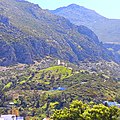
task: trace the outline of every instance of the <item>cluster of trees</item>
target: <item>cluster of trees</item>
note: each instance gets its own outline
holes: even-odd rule
[[[55,110],[52,116],[51,115],[51,119],[56,120],[118,120],[118,118],[120,114],[120,109],[114,106],[110,107],[105,106],[102,104],[100,104],[96,105],[92,103],[93,104],[89,103],[91,104],[84,104],[82,101],[74,100],[69,106],[59,110]]]

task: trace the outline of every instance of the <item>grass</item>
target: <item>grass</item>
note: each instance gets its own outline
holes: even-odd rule
[[[49,80],[53,79],[54,76],[54,79],[58,79],[58,77],[61,81],[62,80],[69,77],[73,75],[72,70],[66,67],[62,66],[52,66],[54,67],[50,67],[39,71],[38,72],[34,77],[33,80],[37,81],[35,80],[39,81],[40,80],[45,80],[49,81]]]

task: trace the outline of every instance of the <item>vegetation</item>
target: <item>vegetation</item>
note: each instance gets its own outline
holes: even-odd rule
[[[23,0],[1,0],[0,3],[0,48],[0,67],[0,114],[7,114],[11,113],[11,107],[15,114],[25,117],[29,120],[30,119],[43,119],[47,115],[51,116],[57,120],[56,111],[60,113],[58,117],[65,119],[69,119],[66,117],[70,117],[70,119],[82,119],[85,117],[90,120],[96,117],[100,117],[100,113],[105,112],[106,114],[113,113],[112,115],[116,120],[118,109],[116,108],[109,108],[102,105],[90,105],[91,100],[97,104],[101,103],[106,100],[120,101],[120,79],[119,81],[120,76],[119,72],[120,68],[118,64],[111,62],[106,65],[106,61],[110,61],[115,59],[112,53],[103,47],[102,43],[100,43],[97,36],[89,29],[83,26],[77,26],[71,23],[66,19],[62,17],[57,16],[50,13],[46,10],[41,9],[38,5],[33,4]],[[58,66],[58,60],[61,61],[61,65]],[[15,104],[11,106],[11,102]],[[82,100],[80,101],[73,101],[74,100]],[[83,101],[84,103],[80,102]]]
[[[114,74],[113,76],[109,76],[105,73],[95,72],[90,71],[81,69],[73,69],[76,67],[70,68],[72,67],[56,66],[52,66],[47,68],[41,69],[39,69],[43,66],[42,62],[31,65],[23,65],[21,64],[17,66],[5,67],[1,67],[1,71],[3,68],[4,70],[0,72],[1,78],[0,76],[1,85],[0,83],[1,91],[0,106],[2,107],[1,114],[7,114],[9,110],[12,107],[7,107],[9,103],[10,102],[14,102],[14,107],[18,109],[20,113],[20,115],[25,117],[29,116],[33,118],[40,119],[44,118],[47,115],[52,115],[55,109],[57,110],[64,109],[64,106],[65,107],[69,108],[69,104],[74,100],[81,100],[88,104],[92,101],[94,101],[96,105],[97,104],[102,103],[102,101],[107,100],[120,101],[119,97],[120,93],[119,81],[114,80]],[[61,87],[66,88],[63,90],[59,90],[56,88]],[[48,57],[46,60],[48,61]],[[53,59],[52,62],[54,62]]]
[[[51,119],[56,120],[118,120],[118,118],[120,114],[120,109],[115,107],[108,107],[101,104],[97,105],[89,105],[77,100],[75,101],[73,101],[69,106],[69,108],[67,108],[65,107],[64,109],[60,110],[55,110],[55,111],[51,117]]]

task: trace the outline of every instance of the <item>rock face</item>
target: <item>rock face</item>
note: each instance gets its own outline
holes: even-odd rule
[[[95,35],[96,33],[100,40],[100,41],[105,42],[119,42],[120,44],[120,20],[118,19],[109,19],[104,17],[100,15],[94,11],[83,7],[75,4],[72,4],[66,7],[62,7],[55,10],[49,11],[52,13],[57,15],[62,16],[68,19],[73,23],[77,25],[82,25],[86,26],[95,32]]]
[[[4,41],[0,41],[0,65],[8,65],[13,64],[17,61],[16,58],[14,51],[14,49],[8,44]]]
[[[33,60],[38,60],[45,57],[46,56],[51,56],[68,61],[75,63],[79,63],[79,61],[94,61],[105,60],[109,61],[114,60],[114,57],[112,53],[105,48],[101,42],[99,42],[98,38],[94,33],[94,32],[84,26],[78,26],[74,25],[69,21],[66,19],[62,17],[57,16],[50,13],[46,10],[42,10],[39,6],[25,1],[23,0],[1,0],[0,5],[0,60],[0,65],[9,65],[17,63],[22,63],[31,64],[35,61]]]
[[[104,46],[106,48],[112,52],[115,56],[116,61],[120,62],[120,44],[118,43],[105,43]]]

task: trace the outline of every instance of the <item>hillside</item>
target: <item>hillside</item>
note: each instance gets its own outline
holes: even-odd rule
[[[46,56],[52,56],[55,58],[57,58],[72,62],[73,63],[79,63],[79,61],[93,61],[106,60],[108,61],[115,60],[114,57],[111,52],[104,48],[103,44],[99,42],[98,38],[91,30],[86,27],[82,26],[78,26],[74,25],[71,23],[66,19],[62,17],[57,16],[50,13],[46,10],[41,9],[38,5],[30,3],[26,1],[22,0],[1,0],[0,3],[0,35],[1,33],[0,40],[0,50],[2,51],[0,54],[0,65],[10,65],[18,63],[25,63],[29,64],[34,63],[35,60],[39,60],[45,57]]]
[[[120,55],[120,44],[118,43],[105,43],[104,46],[106,48],[112,52],[116,57],[116,60],[119,61]]]
[[[38,69],[40,65],[41,64],[31,65],[32,66],[26,65],[22,65],[22,64],[18,66],[4,67],[4,71],[0,71],[1,78],[0,83],[0,94],[1,96],[0,101],[0,106],[3,110],[0,113],[7,113],[5,112],[9,109],[9,105],[8,107],[9,102],[14,102],[14,107],[18,109],[20,111],[20,115],[23,116],[30,116],[37,117],[40,119],[44,118],[46,114],[51,114],[52,112],[52,105],[58,104],[57,105],[56,109],[60,109],[68,105],[73,100],[81,100],[87,103],[91,101],[93,101],[96,103],[101,103],[102,101],[111,99],[113,100],[120,101],[120,86],[119,88],[120,81],[118,80],[114,80],[116,76],[110,76],[103,72],[97,71],[89,71],[84,69],[80,69],[76,70],[73,68],[62,66],[53,66],[39,70]]]
[[[62,16],[68,19],[73,23],[77,25],[82,25],[86,26],[95,32],[96,35],[98,36],[99,40],[105,43],[106,42],[112,42],[116,43],[116,42],[120,43],[120,20],[118,19],[109,19],[104,17],[100,15],[94,11],[81,6],[74,4],[72,4],[66,7],[62,7],[55,10],[51,10],[50,12],[52,12],[52,13],[57,15]]]

